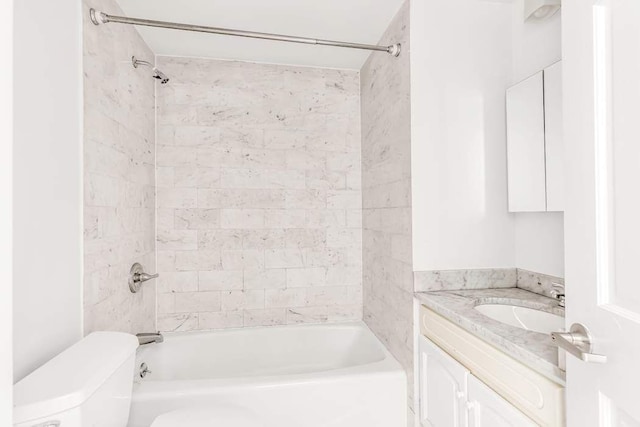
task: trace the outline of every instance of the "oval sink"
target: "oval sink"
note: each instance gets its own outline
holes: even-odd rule
[[[564,318],[560,316],[546,312],[528,308],[510,305],[498,304],[482,304],[475,306],[475,309],[484,315],[494,320],[526,330],[547,334],[556,331],[564,330]]]

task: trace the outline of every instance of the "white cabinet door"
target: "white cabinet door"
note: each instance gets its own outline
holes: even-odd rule
[[[544,104],[545,126],[545,148],[546,170],[546,191],[547,211],[564,211],[564,195],[565,179],[564,175],[565,163],[565,156],[563,140],[562,87],[562,62],[557,62],[544,70]]]
[[[535,423],[494,391],[474,376],[470,374],[467,379],[467,394],[469,410],[469,427],[536,427]]]
[[[466,427],[466,379],[469,371],[430,341],[424,337],[420,337],[420,347],[419,351],[420,357],[420,420],[422,426],[445,427]]]
[[[509,212],[520,212],[546,211],[545,162],[544,108],[543,91],[543,72],[541,71],[507,90],[506,102],[507,112],[507,127],[508,187]]]

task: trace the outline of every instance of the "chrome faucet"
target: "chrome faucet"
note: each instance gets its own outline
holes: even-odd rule
[[[134,263],[130,270],[130,276],[128,282],[130,291],[133,293],[137,293],[141,288],[143,283],[149,280],[157,278],[160,274],[149,274],[145,273],[142,265],[138,263]]]
[[[552,298],[556,299],[558,301],[558,305],[561,307],[565,307],[565,288],[564,284],[555,282],[552,283],[553,287],[553,288],[550,293]]]
[[[165,340],[164,339],[161,333],[157,332],[155,333],[140,333],[136,334],[137,339],[138,337],[139,344],[140,346],[149,344],[154,343],[161,343]]]

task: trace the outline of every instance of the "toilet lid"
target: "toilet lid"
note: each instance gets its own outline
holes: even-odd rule
[[[266,424],[254,413],[246,408],[228,405],[223,406],[193,407],[168,412],[157,417],[151,425],[151,427],[252,427],[266,427]]]

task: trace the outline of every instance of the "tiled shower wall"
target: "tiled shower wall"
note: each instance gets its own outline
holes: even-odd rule
[[[187,58],[159,57],[156,63],[171,79],[168,85],[157,86],[157,236],[159,280],[158,285],[158,328],[167,331],[359,320],[362,316],[362,269],[359,76],[357,72]]]
[[[133,69],[131,62],[131,55],[153,62],[154,55],[132,26],[112,25],[94,26],[88,18],[89,7],[115,14],[123,14],[118,5],[113,0],[85,0],[83,5],[84,27],[84,218],[84,334],[97,330],[116,330],[134,333],[155,330],[155,282],[146,282],[141,292],[132,295],[127,284],[130,267],[135,262],[141,262],[148,272],[155,271],[155,217],[154,172],[155,144],[154,111],[155,107],[154,82],[147,68]]]
[[[397,59],[384,55],[371,55],[361,70],[362,144],[363,220],[364,320],[404,367],[407,373],[409,400],[411,405],[413,370],[412,336],[413,314],[412,302],[413,294],[412,242],[411,237],[411,157],[409,46],[409,3],[405,2],[379,43],[385,45],[402,42],[402,53]]]

